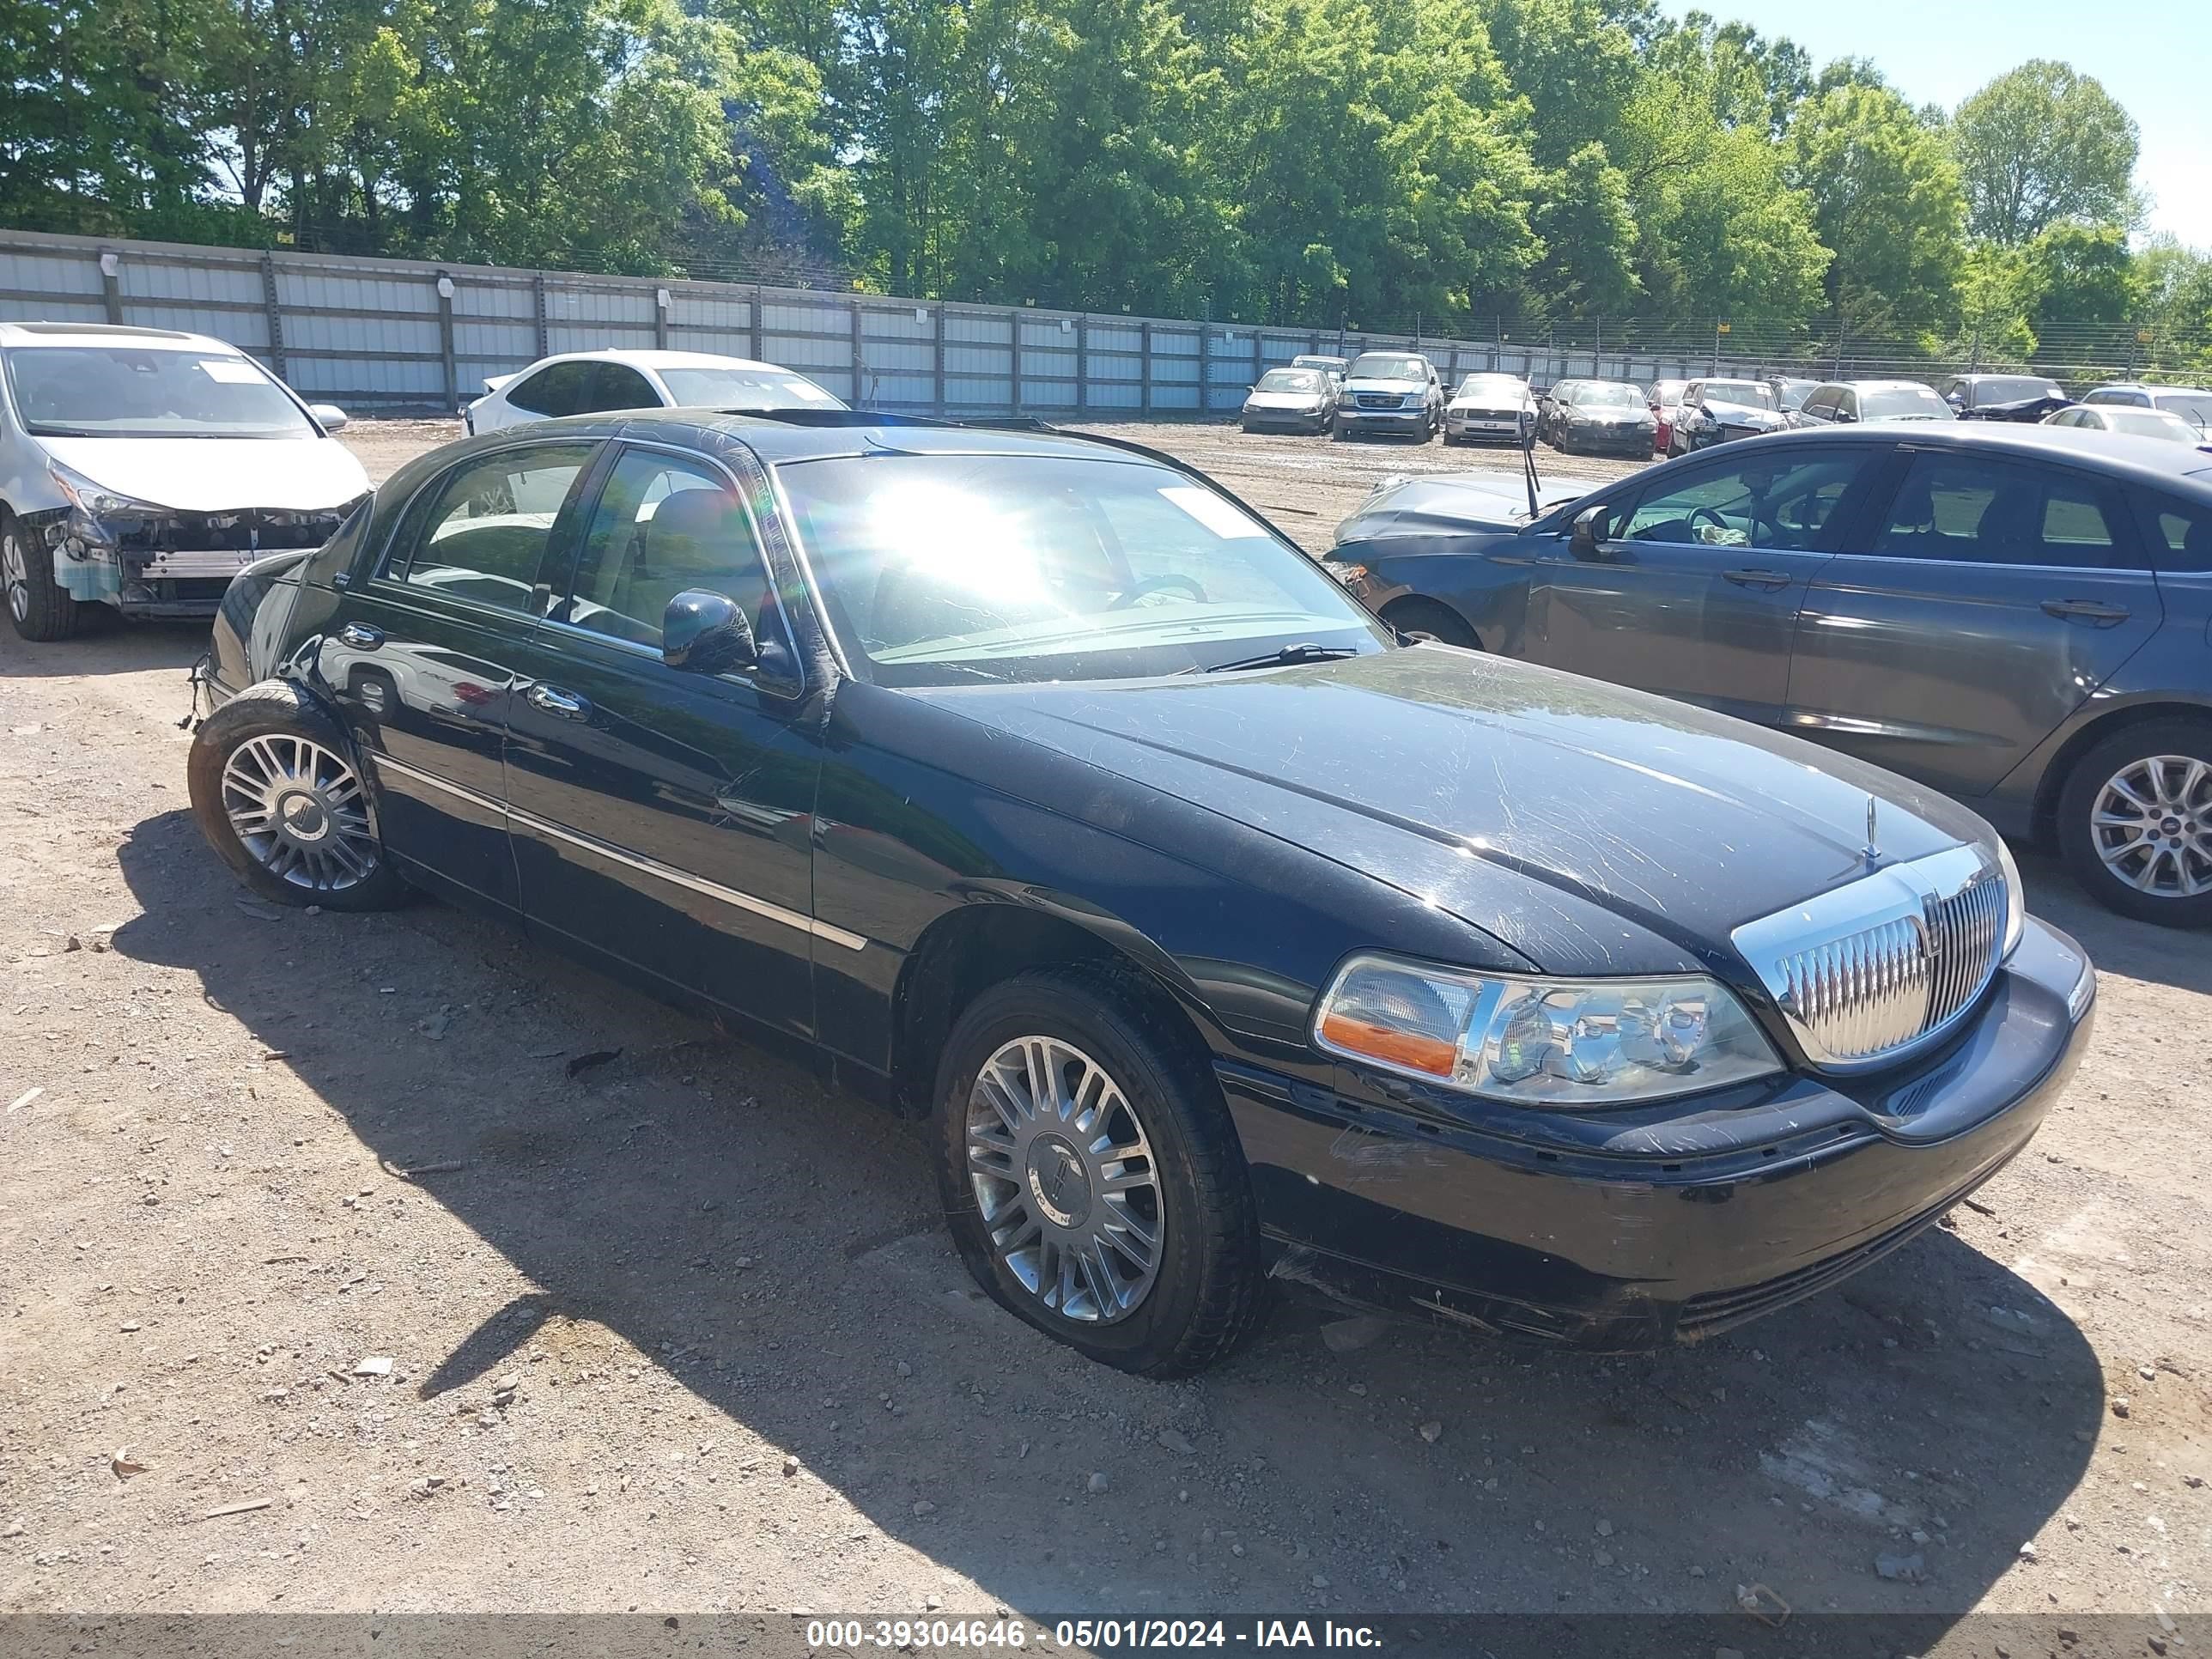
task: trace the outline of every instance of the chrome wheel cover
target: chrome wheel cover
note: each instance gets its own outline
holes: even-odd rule
[[[13,617],[17,623],[27,622],[29,608],[29,574],[27,559],[16,531],[11,526],[0,538],[0,573],[3,573],[8,606]]]
[[[1143,1125],[1121,1087],[1087,1054],[1057,1038],[1029,1035],[1004,1043],[981,1066],[966,1106],[966,1163],[974,1194],[995,1255],[1012,1277],[1047,1308],[1072,1322],[1097,1326],[1123,1319],[1140,1307],[1156,1281],[1164,1235],[1158,1169]]]
[[[2131,889],[2158,898],[2188,898],[2212,893],[2212,763],[2189,756],[2160,755],[2133,761],[2104,784],[2092,806],[2090,822],[2093,846],[2108,872]]]
[[[310,739],[283,732],[251,737],[232,751],[222,770],[220,798],[229,824],[251,856],[270,873],[302,890],[319,893],[342,891],[372,875],[380,858],[359,779],[342,758]]]

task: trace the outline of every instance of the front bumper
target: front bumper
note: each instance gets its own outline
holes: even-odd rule
[[[1562,1124],[1551,1145],[1452,1127],[1231,1064],[1218,1067],[1250,1166],[1273,1273],[1353,1305],[1605,1352],[1638,1351],[1702,1339],[1823,1289],[1910,1240],[2021,1152],[2076,1067],[2092,1022],[2094,972],[2074,941],[2033,920],[1974,1020],[1940,1054],[1864,1079],[1796,1076],[1717,1107],[1711,1098],[1673,1103],[1607,1126],[1591,1117]]]
[[[1650,454],[1654,446],[1654,432],[1652,427],[1569,427],[1563,429],[1566,444],[1595,453],[1641,457]]]
[[[1422,433],[1426,429],[1428,411],[1425,407],[1395,410],[1367,410],[1339,405],[1334,417],[1347,431],[1401,434]]]
[[[1248,428],[1267,428],[1311,431],[1327,423],[1331,416],[1328,410],[1247,407],[1240,412],[1240,423]]]
[[[1517,441],[1521,429],[1520,419],[1513,416],[1447,414],[1446,430],[1449,435],[1469,439],[1493,439],[1509,441]]]

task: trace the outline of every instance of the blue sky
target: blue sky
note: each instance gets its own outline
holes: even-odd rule
[[[2137,121],[2141,137],[2136,185],[2154,198],[2147,228],[2212,250],[2212,0],[1708,0],[1694,8],[1682,0],[1666,0],[1666,9],[1676,15],[1693,9],[1796,40],[1822,63],[1842,55],[1870,58],[1910,101],[1952,106],[1998,74],[2031,58],[2053,58],[2098,79]]]

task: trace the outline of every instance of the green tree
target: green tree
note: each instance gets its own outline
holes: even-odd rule
[[[2131,182],[2138,147],[2136,125],[2094,77],[2076,74],[2068,64],[2037,58],[1997,77],[1961,104],[1953,122],[1952,138],[1968,202],[1970,230],[1976,235],[2008,246],[2026,245],[2059,221],[2072,219],[2095,224],[2126,224],[2137,215]]]
[[[1940,137],[1928,130],[1897,94],[1856,77],[1839,80],[1802,106],[1793,129],[1794,174],[1811,197],[1817,234],[1835,257],[1826,275],[1826,296],[1839,318],[1853,326],[1882,325],[1915,331],[1948,325],[1956,318],[1958,276],[1965,258],[1965,201],[1955,167]]]
[[[2136,299],[2131,255],[2124,233],[2116,228],[2089,226],[2069,222],[2053,225],[2039,236],[2027,250],[2027,262],[2035,290],[2028,320],[2039,338],[2048,341],[2056,331],[2089,325],[2116,327],[2129,321]]]
[[[1644,291],[1636,269],[1637,227],[1626,175],[1607,160],[1603,145],[1592,142],[1568,158],[1563,166],[1543,178],[1530,221],[1543,246],[1528,284],[1533,314],[1585,317],[1624,313],[1633,307]]]

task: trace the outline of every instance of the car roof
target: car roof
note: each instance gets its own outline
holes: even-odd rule
[[[1857,392],[1894,390],[1917,390],[1932,392],[1933,388],[1925,381],[1909,379],[1865,379],[1821,382],[1823,389],[1827,386],[1845,387]]]
[[[1822,426],[1759,435],[1728,446],[1733,451],[1746,444],[1818,443],[1826,445],[1860,444],[1999,453],[2030,461],[2058,460],[2116,476],[2128,482],[2165,489],[2179,486],[2212,501],[2212,455],[2166,440],[2118,434],[2102,434],[2094,447],[2084,447],[2069,428],[2003,422],[1940,422],[1917,425]]]
[[[771,465],[836,458],[890,454],[1020,454],[1146,462],[1181,469],[1183,464],[1136,445],[1035,426],[968,424],[868,410],[807,409],[759,415],[690,407],[562,416],[499,429],[435,450],[441,471],[457,455],[499,447],[507,443],[542,441],[555,434],[668,442],[711,452],[720,440],[738,440]],[[407,465],[413,471],[426,456]]]
[[[234,356],[245,355],[235,345],[210,337],[182,331],[119,325],[44,321],[0,322],[0,346],[134,346],[147,349],[211,351]]]
[[[2212,387],[2180,384],[2133,382],[2112,382],[2093,387],[2091,391],[2138,391],[2154,394],[2172,392],[2195,395],[2212,395]]]
[[[804,374],[782,365],[717,354],[656,349],[605,348],[590,350],[553,354],[536,361],[515,377],[551,363],[574,361],[611,361],[639,368],[740,368]]]

